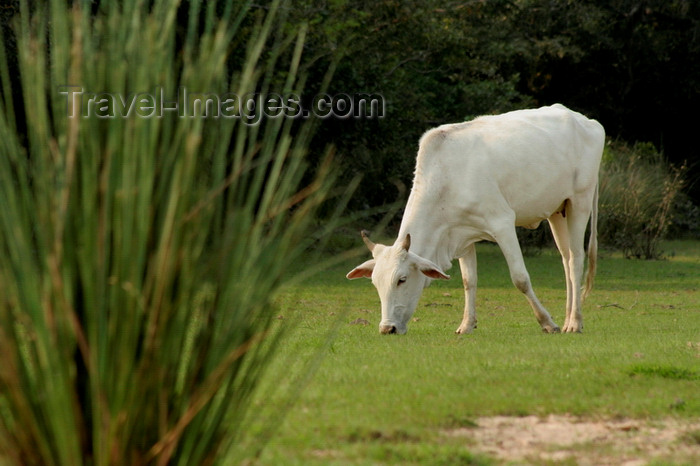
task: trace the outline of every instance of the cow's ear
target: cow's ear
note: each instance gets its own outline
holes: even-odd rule
[[[420,271],[425,275],[430,278],[435,279],[440,279],[449,280],[450,276],[444,273],[438,268],[421,268]]]
[[[355,279],[364,277],[367,278],[371,278],[373,270],[375,265],[375,259],[371,259],[356,267],[347,274],[345,278],[351,279]]]
[[[426,259],[421,258],[417,265],[421,273],[432,279],[442,279],[446,280],[450,279],[450,276],[444,273],[437,265]]]

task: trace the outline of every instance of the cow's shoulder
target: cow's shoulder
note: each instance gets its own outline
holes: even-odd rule
[[[473,120],[459,123],[445,124],[431,129],[425,132],[420,139],[419,145],[421,152],[434,153],[440,151],[445,142],[462,136],[468,133],[470,129],[480,124],[478,120]]]

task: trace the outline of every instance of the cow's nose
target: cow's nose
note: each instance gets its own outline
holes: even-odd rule
[[[382,325],[384,326],[380,326],[380,333],[383,334],[394,334],[398,331],[397,330],[395,326]]]

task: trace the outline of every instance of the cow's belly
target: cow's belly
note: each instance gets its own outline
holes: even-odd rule
[[[532,203],[526,206],[520,205],[512,207],[516,215],[515,224],[517,226],[533,229],[538,227],[541,221],[549,218],[555,213],[563,211],[565,207],[567,196],[563,195],[553,200],[548,200],[532,201]]]

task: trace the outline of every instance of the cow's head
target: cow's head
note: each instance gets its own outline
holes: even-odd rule
[[[399,243],[399,239],[392,247],[373,243],[363,231],[361,236],[374,257],[355,268],[346,275],[349,280],[364,277],[371,279],[379,294],[381,305],[382,318],[379,327],[380,333],[384,334],[393,333],[405,334],[407,330],[407,324],[414,312],[423,289],[430,283],[430,279],[450,279],[436,264],[409,251],[411,239],[408,234]]]

